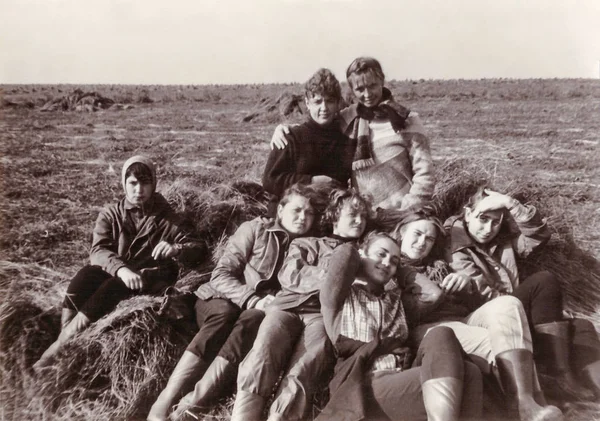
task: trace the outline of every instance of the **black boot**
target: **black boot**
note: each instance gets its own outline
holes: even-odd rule
[[[533,356],[530,351],[523,349],[516,349],[503,352],[497,355],[496,358],[501,381],[504,391],[508,399],[508,404],[509,416],[513,417],[518,416],[521,421],[564,421],[564,417],[561,411],[555,406],[541,406],[535,401],[534,394],[534,369]]]
[[[570,362],[570,326],[568,321],[561,321],[549,323],[534,325],[534,339],[537,361],[545,368],[545,372],[554,378],[553,387],[547,390],[549,396],[560,399],[575,400],[591,400],[595,397],[591,391],[579,384],[571,369]]]
[[[147,417],[147,421],[163,421],[167,420],[173,404],[185,394],[190,391],[195,382],[202,376],[207,367],[206,362],[192,352],[186,350],[177,364],[169,379],[167,384],[153,405]]]

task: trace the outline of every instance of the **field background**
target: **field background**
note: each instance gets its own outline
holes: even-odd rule
[[[301,121],[305,117],[297,112],[283,117],[277,99],[284,93],[301,93],[301,85],[177,86],[67,85],[2,85],[0,93],[0,280],[0,302],[4,302],[8,290],[14,283],[59,280],[64,284],[87,261],[91,230],[100,207],[122,197],[119,175],[123,160],[138,153],[148,155],[158,164],[159,191],[190,184],[203,191],[236,180],[259,182],[269,151],[269,141],[275,125],[281,121]],[[600,80],[515,80],[392,81],[389,85],[397,100],[420,114],[426,128],[437,169],[453,161],[469,163],[464,168],[476,168],[498,187],[516,190],[521,186],[533,186],[553,199],[548,223],[558,223],[570,230],[581,252],[600,261]],[[41,112],[42,106],[49,101],[72,93],[76,89],[96,92],[126,107],[92,112],[62,111]],[[590,313],[600,319],[599,302],[590,302]],[[600,419],[600,411],[595,413],[572,419]],[[2,390],[4,403],[14,397]],[[14,419],[23,419],[23,413],[17,411]],[[254,118],[247,123],[243,118],[253,114]]]

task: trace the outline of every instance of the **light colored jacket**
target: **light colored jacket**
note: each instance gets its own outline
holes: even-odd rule
[[[279,236],[285,236],[287,244],[289,241],[288,234],[274,219],[259,217],[250,221],[244,222],[229,239],[224,252],[213,271],[209,282],[200,286],[196,292],[197,296],[202,299],[219,298],[228,299],[241,308],[252,308],[260,297],[256,290],[264,283],[273,278],[280,256],[280,250],[283,246]]]
[[[449,234],[450,241],[446,251],[446,258],[454,272],[466,275],[472,279],[471,294],[474,306],[480,305],[498,296],[511,294],[519,284],[519,275],[517,265],[517,256],[523,258],[546,243],[551,238],[551,233],[546,223],[542,219],[535,207],[528,205],[518,204],[506,216],[503,227],[497,236],[490,244],[483,247],[470,237],[463,218],[459,217],[451,217],[444,224]]]

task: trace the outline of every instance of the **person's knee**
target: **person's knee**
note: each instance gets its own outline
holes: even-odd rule
[[[232,324],[236,321],[240,314],[240,309],[228,300],[220,299],[212,299],[202,303],[198,299],[195,305],[198,321],[202,316],[204,324]]]
[[[483,316],[496,322],[499,317],[501,318],[508,314],[522,313],[524,314],[523,304],[516,296],[499,296],[480,308]]]
[[[258,326],[261,324],[265,317],[265,313],[263,311],[255,309],[250,309],[242,312],[238,319],[238,323],[242,325],[246,329],[258,329]]]
[[[460,344],[454,332],[450,327],[442,326],[437,326],[428,331],[422,343],[421,347],[431,347],[434,349],[441,346],[446,347],[451,346],[461,348]]]

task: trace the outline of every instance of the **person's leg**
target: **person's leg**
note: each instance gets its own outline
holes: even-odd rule
[[[231,417],[231,421],[256,421],[260,419],[266,402],[273,391],[281,372],[288,362],[295,344],[303,329],[303,324],[298,315],[285,311],[276,310],[267,312],[263,321],[259,328],[254,345],[239,366],[237,382],[237,392]]]
[[[186,411],[201,411],[217,398],[234,383],[238,365],[247,354],[251,348],[258,332],[259,327],[265,315],[263,311],[254,309],[243,311],[240,315],[223,346],[202,377],[195,385],[193,390],[183,397],[177,406],[172,418],[177,419]]]
[[[305,325],[304,330],[297,343],[289,362],[289,366],[275,395],[274,401],[270,408],[269,421],[284,420],[288,421],[303,420],[313,395],[327,371],[332,368],[334,361],[332,347],[324,327],[323,316],[319,313],[315,314],[304,314],[300,316]]]
[[[534,344],[534,359],[545,368],[547,373],[556,378],[557,394],[575,400],[588,399],[592,396],[589,391],[579,385],[570,367],[570,325],[562,316],[562,292],[560,284],[554,275],[546,271],[542,271],[534,274],[525,279],[515,290],[515,294],[524,304],[532,329]]]
[[[572,366],[576,375],[593,391],[597,400],[600,401],[600,341],[596,330],[593,324],[589,320],[578,318],[570,320],[572,335],[572,350],[571,354]]]
[[[98,266],[86,265],[72,278],[67,289],[63,303],[63,308],[67,308],[75,312],[75,313],[79,311],[93,294],[94,294],[104,281],[112,277],[109,273],[105,272],[102,268]]]
[[[199,328],[198,332],[190,343],[175,367],[166,385],[151,408],[147,418],[150,421],[166,420],[173,404],[182,396],[191,391],[195,383],[204,373],[209,363],[215,356],[227,338],[240,312],[239,308],[228,301],[223,299],[212,299],[210,300],[197,300],[195,305],[196,317]]]
[[[483,375],[477,365],[469,361],[464,361],[464,375],[462,401],[460,412],[461,419],[468,420],[480,420],[482,414],[484,398],[484,390]]]
[[[366,376],[370,377],[370,384],[366,391],[366,403],[369,413],[378,412],[382,412],[392,421],[417,420],[422,420],[427,419],[427,412],[423,400],[423,394],[421,384],[421,367],[415,367],[408,370],[402,371],[378,371]]]
[[[463,396],[464,368],[465,368],[462,348],[453,331],[447,327],[436,327],[429,331],[418,350],[413,366],[420,366],[420,371],[424,405],[427,412],[427,419],[431,421],[438,420],[458,420],[462,403]],[[477,405],[481,408],[483,402],[479,401]],[[481,376],[478,381],[481,382]]]

